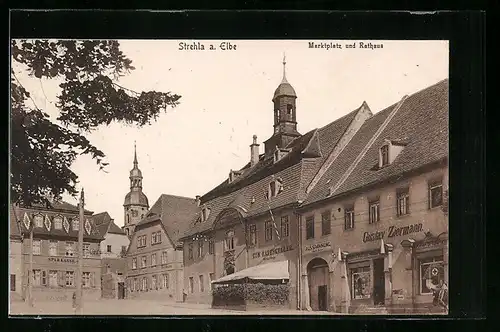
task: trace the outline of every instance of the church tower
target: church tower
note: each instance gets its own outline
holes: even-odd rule
[[[123,228],[129,239],[132,236],[136,225],[146,214],[149,208],[148,198],[142,191],[142,173],[138,167],[136,148],[135,142],[134,144],[134,155],[133,168],[130,172],[129,181],[130,179],[130,192],[125,196],[124,205],[124,224]]]
[[[264,142],[266,155],[274,152],[275,148],[285,148],[291,141],[302,135],[297,131],[296,108],[296,100],[297,96],[293,87],[287,80],[286,75],[286,59],[284,55],[283,60],[283,77],[281,82],[275,91],[272,101],[274,108],[274,132],[271,138]]]

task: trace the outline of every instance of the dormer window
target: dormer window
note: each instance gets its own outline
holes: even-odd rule
[[[206,207],[204,207],[203,209],[202,207],[201,214],[201,221],[204,222],[208,220],[210,213],[210,208]]]
[[[267,197],[269,199],[276,196],[283,191],[283,187],[282,180],[280,179],[276,179],[269,184],[268,193]]]
[[[381,167],[385,166],[389,164],[389,144],[382,146],[380,150],[380,162],[381,160],[380,167]]]
[[[236,178],[242,174],[242,172],[240,171],[236,171],[230,170],[229,177],[229,183],[233,182]]]
[[[379,159],[378,168],[381,168],[391,164],[396,158],[406,145],[405,140],[385,140],[384,144],[380,147],[379,154]]]
[[[290,152],[290,149],[281,149],[277,147],[274,153],[274,163],[278,162],[280,160]]]

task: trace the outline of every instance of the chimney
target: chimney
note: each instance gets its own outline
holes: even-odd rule
[[[195,196],[197,206],[200,206],[200,195],[196,195],[196,198]]]
[[[250,145],[251,149],[251,166],[253,166],[257,164],[259,160],[259,144],[257,144],[257,136],[255,135],[253,135],[253,143]]]

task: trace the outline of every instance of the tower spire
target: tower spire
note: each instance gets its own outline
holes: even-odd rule
[[[283,76],[282,83],[288,83],[286,77],[286,55],[284,51],[283,56]]]
[[[136,146],[136,141],[134,141],[134,162],[133,162],[135,167],[136,165],[137,167],[138,161],[137,161]]]

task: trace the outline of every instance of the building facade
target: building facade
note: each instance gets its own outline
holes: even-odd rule
[[[32,275],[32,292],[34,300],[69,300],[76,289],[76,275],[78,263],[78,252],[79,212],[77,207],[65,202],[56,202],[49,208],[36,206],[27,208],[18,206],[13,207],[14,212],[10,218],[17,218],[16,222],[21,236],[21,269],[20,273],[21,285],[18,289],[22,298],[27,298],[28,276]],[[100,298],[101,294],[100,288],[101,262],[98,252],[100,243],[102,239],[94,224],[91,211],[85,211],[83,248],[84,254],[82,281],[84,292],[84,298],[95,299]],[[32,252],[32,269],[30,273],[30,252]],[[33,242],[30,241],[30,231],[33,231]],[[17,262],[11,266],[18,266]]]
[[[101,267],[101,280],[102,297],[107,298],[114,298],[121,299],[125,298],[125,276],[126,268],[125,255],[130,241],[124,230],[116,225],[107,211],[93,215],[94,222],[103,240],[100,245]]]
[[[23,244],[23,238],[21,235],[21,231],[17,221],[19,220],[16,214],[15,208],[11,204],[10,210],[9,235],[10,233],[9,254],[9,283],[11,300],[23,300],[23,256],[22,252]]]
[[[162,195],[147,213],[143,219],[136,225],[126,256],[126,296],[130,298],[155,299],[179,302],[183,300],[183,264],[182,245],[178,241],[179,237],[186,229],[196,212],[196,203],[194,199],[169,195]]]
[[[238,171],[231,170],[227,179],[214,189],[198,198],[198,214],[182,238],[184,254],[184,284],[188,301],[209,303],[211,299],[211,281],[264,264],[287,260],[290,308],[361,313],[369,309],[416,312],[433,310],[431,288],[448,280],[447,204],[448,172],[448,79],[406,97],[374,115],[364,101],[359,108],[326,126],[301,135],[297,130],[296,93],[287,80],[285,74],[273,97],[274,133],[265,143],[264,153],[260,154],[256,136],[250,146],[250,162]]]
[[[141,170],[138,167],[137,153],[135,143],[134,145],[134,155],[133,168],[130,172],[129,178],[130,184],[130,190],[125,197],[123,207],[124,205],[124,224],[123,229],[126,235],[130,238],[132,237],[136,224],[143,219],[149,208],[149,204],[147,196],[143,192],[143,178]]]

